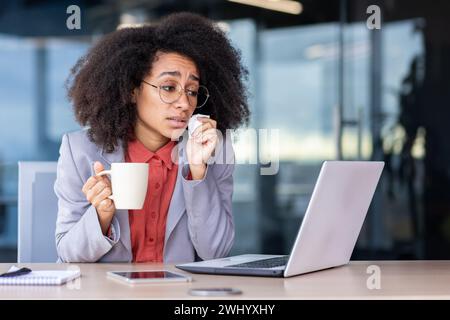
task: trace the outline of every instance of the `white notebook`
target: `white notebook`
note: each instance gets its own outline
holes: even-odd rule
[[[45,270],[43,271],[33,271],[27,274],[19,276],[13,277],[0,277],[0,285],[61,285],[67,282],[74,280],[80,276],[80,270]],[[9,272],[15,271],[20,269],[13,265],[8,271]]]

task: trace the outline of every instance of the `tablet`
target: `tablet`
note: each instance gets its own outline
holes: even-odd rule
[[[143,271],[111,271],[107,272],[107,275],[112,278],[131,284],[157,283],[166,282],[188,282],[193,281],[191,277],[178,273],[166,270],[145,270]]]

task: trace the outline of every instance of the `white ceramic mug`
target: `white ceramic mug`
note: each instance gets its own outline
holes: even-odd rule
[[[116,209],[124,209],[131,210],[142,209],[143,207],[147,191],[148,182],[149,164],[147,163],[111,163],[111,170],[105,170],[97,174],[97,176],[110,175],[111,178],[112,194],[109,198],[113,200],[115,205]]]

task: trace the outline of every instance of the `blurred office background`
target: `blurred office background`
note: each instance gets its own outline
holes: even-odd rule
[[[241,50],[244,62],[251,73],[248,84],[251,94],[251,128],[279,129],[279,174],[262,176],[257,165],[238,165],[235,174],[234,213],[236,224],[236,239],[233,252],[288,253],[303,217],[322,161],[336,159],[356,160],[361,159],[385,160],[386,166],[353,255],[353,259],[450,259],[450,145],[445,141],[450,135],[450,36],[449,1],[401,0],[370,1],[366,0],[314,0],[284,1],[268,0],[240,1],[212,0],[97,0],[93,1],[35,0],[3,0],[0,5],[0,261],[16,261],[18,161],[56,161],[62,133],[80,128],[73,120],[71,105],[67,101],[64,83],[72,66],[99,37],[122,26],[156,21],[163,15],[178,11],[190,11],[200,13],[220,23],[235,46]],[[235,144],[238,160],[243,161],[253,152],[266,153],[265,139],[242,133]],[[81,8],[81,30],[68,30],[66,8],[74,3]],[[366,24],[368,6],[374,4],[381,8],[381,29],[370,30]],[[287,7],[289,12],[276,11],[281,7]],[[269,4],[271,9],[259,7]]]

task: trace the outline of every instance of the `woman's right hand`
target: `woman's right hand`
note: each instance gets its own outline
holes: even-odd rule
[[[96,161],[94,164],[94,169],[95,175],[90,177],[84,185],[81,191],[85,194],[86,198],[96,209],[103,235],[104,234],[105,236],[109,228],[116,209],[113,200],[108,198],[112,193],[111,184],[109,178],[105,176],[95,176],[99,173],[104,170],[103,166],[100,162]]]

